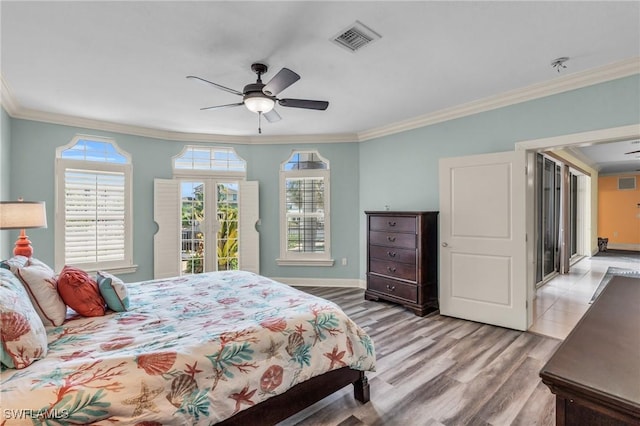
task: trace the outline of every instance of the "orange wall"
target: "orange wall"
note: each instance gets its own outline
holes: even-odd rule
[[[621,176],[602,176],[598,178],[598,237],[605,237],[609,238],[609,244],[640,244],[640,176],[636,175],[636,190],[618,190],[618,178]]]

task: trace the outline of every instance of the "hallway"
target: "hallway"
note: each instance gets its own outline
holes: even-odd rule
[[[596,257],[584,258],[571,266],[569,274],[557,276],[541,287],[536,290],[536,297],[533,304],[534,320],[529,331],[543,335],[560,339],[564,339],[577,323],[590,306],[589,302],[609,267],[616,267],[640,271],[640,262],[620,257]]]

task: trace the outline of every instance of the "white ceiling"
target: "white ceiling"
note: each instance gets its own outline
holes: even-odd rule
[[[57,114],[175,132],[249,136],[257,134],[257,116],[242,107],[222,110],[200,111],[201,107],[239,102],[240,97],[184,78],[192,74],[237,90],[256,79],[249,66],[254,62],[265,62],[271,69],[262,79],[266,82],[283,66],[300,73],[302,79],[281,93],[280,97],[326,100],[331,103],[326,112],[276,107],[283,119],[276,123],[263,123],[264,135],[310,135],[355,134],[535,84],[640,56],[640,1],[497,2],[365,1],[307,2],[177,1],[151,2],[116,1],[32,2],[2,0],[0,4],[1,28],[1,74],[12,102],[23,110]],[[383,37],[356,53],[349,52],[329,40],[358,20],[379,33]],[[549,64],[559,56],[570,56],[566,69],[559,74]]]

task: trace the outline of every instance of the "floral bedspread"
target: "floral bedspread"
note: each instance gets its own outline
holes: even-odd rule
[[[345,366],[364,371],[373,371],[375,362],[374,347],[370,338],[333,303],[249,272],[227,271],[183,277],[127,284],[131,301],[130,311],[92,318],[72,316],[60,327],[47,327],[49,352],[47,357],[22,370],[3,370],[0,377],[0,425],[29,424],[54,424],[209,425],[229,417],[316,375]]]

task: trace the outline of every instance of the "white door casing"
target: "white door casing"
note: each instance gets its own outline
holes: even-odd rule
[[[527,283],[525,199],[526,169],[526,152],[515,151],[454,158],[441,159],[439,163],[440,187],[440,314],[520,330],[526,330],[529,324]]]

